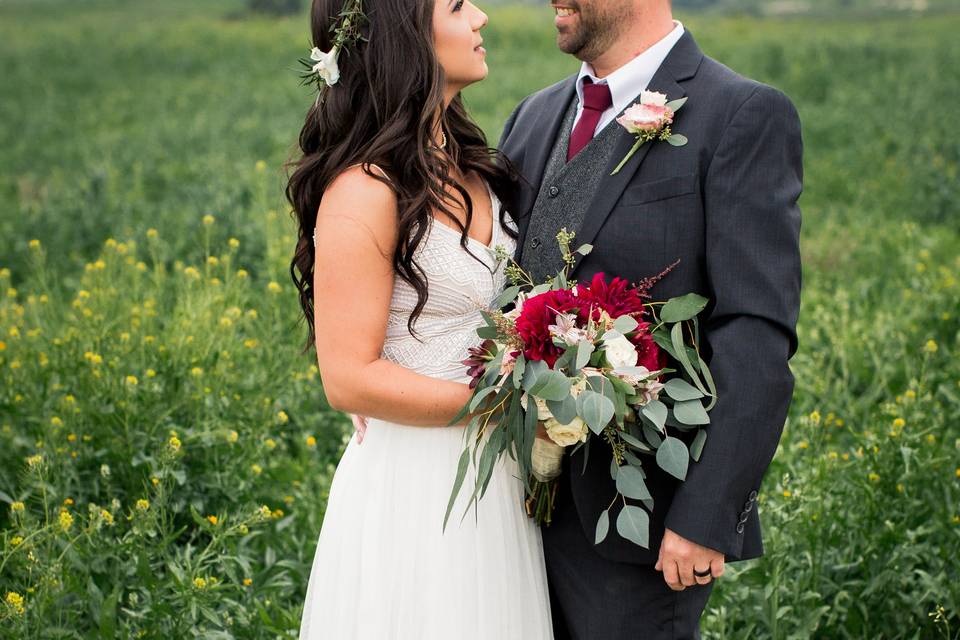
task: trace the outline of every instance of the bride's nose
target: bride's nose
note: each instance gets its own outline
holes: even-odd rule
[[[477,7],[477,20],[478,22],[474,30],[479,30],[485,27],[489,20],[488,15],[484,12]]]

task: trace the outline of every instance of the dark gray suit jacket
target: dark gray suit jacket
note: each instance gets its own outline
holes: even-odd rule
[[[757,492],[780,439],[795,381],[787,362],[797,349],[796,325],[800,304],[801,268],[799,247],[800,213],[797,202],[802,189],[802,144],[799,117],[791,101],[779,90],[740,75],[702,53],[689,31],[685,31],[654,76],[647,90],[664,92],[669,100],[689,98],[676,115],[672,129],[690,140],[683,148],[657,141],[644,145],[615,177],[608,174],[633,145],[634,138],[623,129],[610,165],[572,246],[591,242],[593,251],[574,265],[571,276],[584,282],[600,271],[635,281],[656,274],[679,257],[681,264],[651,290],[656,301],[695,291],[711,300],[701,315],[701,350],[715,378],[719,399],[710,414],[706,443],[699,462],[691,462],[685,482],[663,473],[651,458],[645,458],[646,479],[654,499],[649,551],[610,534],[596,550],[609,559],[640,563],[656,563],[664,526],[699,544],[724,552],[727,561],[753,558],[764,554],[756,504]],[[576,74],[525,98],[509,116],[499,146],[526,180],[505,204],[519,223],[518,254],[522,249],[531,210],[541,184],[545,165],[569,101],[575,99]],[[585,473],[581,453],[570,460],[569,486],[585,534],[592,543],[598,516],[616,494],[609,472],[610,450],[599,440],[592,445]]]

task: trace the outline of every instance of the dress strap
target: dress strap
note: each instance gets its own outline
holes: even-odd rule
[[[388,174],[378,165],[373,163],[369,163],[369,166],[372,168],[384,178],[388,181],[392,183],[392,181]],[[363,163],[355,163],[357,164],[350,165],[347,169],[357,166],[362,166]]]

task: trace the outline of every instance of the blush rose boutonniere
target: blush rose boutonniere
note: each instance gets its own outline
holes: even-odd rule
[[[670,126],[673,122],[674,115],[683,105],[687,101],[686,97],[667,102],[667,96],[661,92],[642,91],[640,102],[632,104],[616,121],[629,132],[636,136],[636,142],[624,158],[613,171],[610,175],[616,175],[639,148],[644,143],[657,139],[666,141],[674,146],[684,146],[688,141],[686,137],[672,132]]]

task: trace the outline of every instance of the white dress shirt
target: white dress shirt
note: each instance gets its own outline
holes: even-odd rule
[[[579,120],[583,110],[583,90],[584,78],[589,77],[595,84],[609,84],[613,105],[602,114],[595,132],[600,131],[608,124],[640,94],[647,86],[671,49],[684,33],[683,24],[674,19],[675,28],[660,40],[631,60],[602,79],[596,77],[590,64],[583,61],[576,83],[578,106],[573,127]]]

